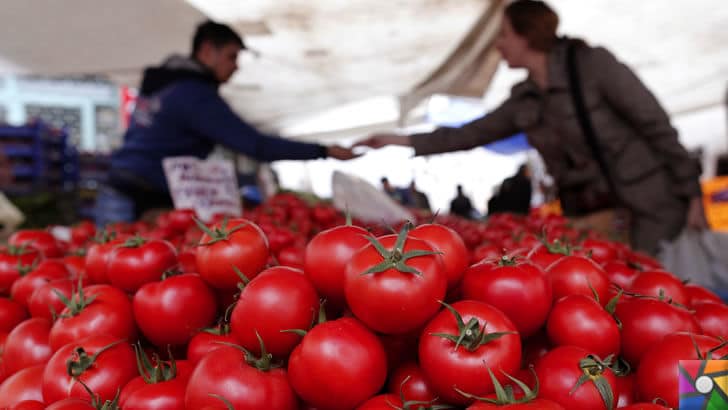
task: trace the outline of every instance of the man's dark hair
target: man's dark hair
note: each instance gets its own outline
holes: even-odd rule
[[[193,38],[192,47],[192,56],[196,55],[204,42],[211,42],[214,46],[219,48],[232,43],[237,45],[244,49],[245,47],[243,40],[233,29],[226,25],[215,22],[211,20],[208,20],[198,25]]]

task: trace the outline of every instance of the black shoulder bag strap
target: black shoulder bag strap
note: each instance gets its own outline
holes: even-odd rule
[[[594,158],[596,159],[615,201],[618,200],[616,195],[617,191],[605,158],[600,148],[592,122],[584,100],[584,96],[576,59],[577,48],[581,45],[578,40],[571,40],[567,47],[567,66],[572,99],[581,128],[587,144],[592,152]]]

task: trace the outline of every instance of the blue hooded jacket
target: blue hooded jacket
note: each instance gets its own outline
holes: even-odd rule
[[[274,136],[263,134],[237,116],[218,93],[218,83],[210,72],[193,60],[182,57],[171,57],[160,67],[145,70],[139,97],[121,148],[111,155],[111,174],[134,175],[160,191],[168,191],[162,164],[162,158],[178,156],[194,156],[205,159],[215,146],[219,144],[260,161],[270,161],[287,159],[302,160],[326,157],[326,146],[293,141]]]

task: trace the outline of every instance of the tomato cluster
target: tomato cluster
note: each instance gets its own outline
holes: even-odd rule
[[[216,218],[206,225],[196,220],[193,211],[177,210],[160,215],[154,223],[116,224],[99,233],[89,222],[73,227],[69,242],[61,242],[46,230],[19,231],[0,250],[0,409],[233,409],[300,410],[489,408],[530,409],[661,409],[678,407],[677,361],[684,359],[720,358],[728,354],[728,307],[710,290],[681,281],[651,258],[589,232],[575,230],[561,217],[499,215],[481,223],[448,216],[424,217],[392,227],[368,227],[360,221],[350,221],[326,203],[309,204],[295,194],[279,194],[242,218]]]

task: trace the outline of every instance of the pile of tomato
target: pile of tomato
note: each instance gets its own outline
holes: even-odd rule
[[[688,359],[718,359],[728,355],[728,308],[715,293],[666,272],[657,261],[626,246],[571,227],[562,217],[500,215],[481,223],[447,216],[418,215],[416,223],[369,227],[360,221],[350,221],[328,204],[310,205],[293,194],[280,194],[241,218],[218,217],[204,226],[190,210],[162,213],[153,223],[116,224],[98,232],[90,222],[74,226],[67,241],[61,241],[48,230],[26,230],[15,233],[0,251],[0,409],[144,409],[384,410],[389,409],[662,409],[678,407],[677,361]]]

